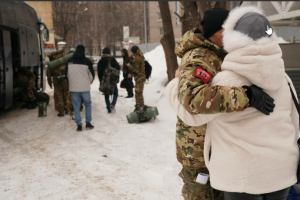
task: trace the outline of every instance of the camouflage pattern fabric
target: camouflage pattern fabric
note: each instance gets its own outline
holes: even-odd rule
[[[203,114],[226,113],[237,111],[242,111],[249,107],[249,100],[246,95],[245,91],[242,87],[220,86],[210,86],[211,80],[217,73],[221,71],[221,64],[225,55],[224,51],[204,38],[203,36],[197,33],[201,31],[197,28],[186,33],[181,40],[176,43],[175,52],[181,58],[179,88],[178,90],[179,100],[186,110],[193,114]],[[206,84],[202,79],[194,76],[197,67],[200,67],[205,71],[209,73],[211,77]]]
[[[193,114],[203,114],[224,113],[236,111],[241,111],[247,108],[249,100],[247,97],[243,88],[233,87],[227,86],[223,87],[219,86],[210,86],[211,80],[217,73],[221,71],[221,65],[226,53],[217,46],[213,44],[202,36],[199,29],[195,28],[184,35],[181,40],[176,43],[175,50],[176,55],[182,58],[180,68],[180,75],[178,91],[178,96],[179,100],[186,110]],[[223,193],[215,190],[211,188],[210,184],[202,185],[195,182],[197,174],[201,172],[208,174],[208,170],[205,165],[203,152],[205,135],[207,125],[203,125],[198,127],[193,127],[186,125],[179,117],[176,126],[176,152],[178,161],[183,165],[183,169],[179,175],[183,178],[184,185],[182,190],[182,194],[186,200],[198,200],[203,199],[208,200],[223,199]],[[211,75],[210,79],[202,79],[194,76],[195,72],[198,67],[200,67]],[[206,84],[203,80],[208,80]]]
[[[120,71],[115,68],[111,66],[111,59],[109,58],[108,62],[108,66],[105,68],[102,79],[100,86],[100,91],[104,93],[105,94],[109,95],[113,95],[116,87],[117,87],[117,83],[119,82]]]
[[[134,79],[136,84],[135,89],[135,93],[136,105],[144,105],[144,101],[143,94],[144,84],[146,80],[145,69],[145,59],[140,49],[138,49],[135,55],[135,57],[130,59],[131,66],[127,68],[129,68],[129,70],[133,72]]]
[[[20,93],[20,97],[25,103],[31,101],[35,101],[35,97],[34,92],[36,89],[35,79],[36,80],[34,73],[27,68],[25,67],[18,67],[18,72],[19,76],[15,81],[16,86],[22,88],[21,92]]]
[[[69,85],[67,78],[65,77],[64,76],[66,65],[62,65],[58,67],[51,70],[48,68],[46,72],[47,78],[48,83],[50,87],[54,86],[54,98],[55,110],[57,110],[60,114],[64,114],[64,112],[70,112],[70,100],[67,100],[70,98]],[[64,52],[65,51],[61,50],[52,53],[48,55],[50,61],[57,59],[64,56]]]
[[[34,93],[35,89],[35,80],[31,78],[29,80],[27,76],[21,76],[18,78],[17,85],[22,89],[20,93],[20,99],[21,97],[22,101],[27,102],[31,101],[31,102],[35,101],[35,97]]]
[[[61,85],[57,84],[54,84],[54,98],[56,103],[57,101],[56,107],[57,105],[57,110],[59,113],[60,114],[64,114],[64,112],[69,112],[69,108],[70,110],[68,103],[69,88],[69,85],[67,80],[63,80],[63,83]]]
[[[136,105],[144,105],[144,100],[143,95],[144,83],[146,82],[139,82],[138,83],[139,79],[137,81],[135,77],[135,79],[136,84],[135,89],[135,93]]]
[[[184,166],[179,174],[179,176],[183,179],[184,185],[182,189],[182,194],[185,200],[222,200],[224,199],[223,192],[216,190],[211,187],[209,182],[205,185],[200,184],[196,182],[196,178],[198,173],[208,173],[206,169],[202,169],[190,168],[186,166],[185,167]]]

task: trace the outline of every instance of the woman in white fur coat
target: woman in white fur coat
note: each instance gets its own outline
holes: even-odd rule
[[[248,199],[259,200],[265,199],[272,200],[286,200],[290,187],[297,182],[296,174],[299,157],[299,151],[297,145],[297,140],[299,136],[299,117],[291,95],[288,83],[290,83],[295,94],[295,90],[290,78],[286,75],[281,51],[276,34],[273,31],[269,22],[257,7],[240,7],[231,11],[228,18],[223,26],[223,40],[224,48],[228,53],[221,67],[222,71],[215,76],[211,84],[224,86],[229,85],[246,87],[254,84],[261,88],[275,100],[276,106],[273,113],[267,116],[253,108],[249,108],[243,112],[237,112],[225,114],[203,115],[191,115],[180,105],[177,94],[178,86],[178,77],[171,81],[167,87],[165,92],[167,99],[178,115],[185,123],[191,126],[198,126],[208,123],[205,140],[204,153],[205,161],[210,173],[210,181],[213,188],[224,191],[225,200],[244,200]]]

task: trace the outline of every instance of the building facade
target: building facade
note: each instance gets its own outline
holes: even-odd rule
[[[147,15],[148,19],[148,43],[158,43],[162,37],[163,35],[163,25],[160,12],[158,1],[148,1],[148,11]],[[179,1],[169,1],[169,8],[170,8],[173,25],[175,40],[181,38],[181,26],[182,28],[179,18],[173,13],[176,12],[180,15],[181,15],[181,5]]]

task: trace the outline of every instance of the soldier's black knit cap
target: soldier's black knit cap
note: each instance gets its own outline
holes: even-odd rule
[[[212,8],[214,9],[207,10],[204,15],[202,22],[201,20],[201,24],[203,27],[203,32],[204,32],[203,36],[207,39],[217,32],[222,29],[222,26],[226,19],[227,19],[229,12],[228,10],[221,8]]]
[[[102,54],[106,54],[110,55],[110,53],[111,53],[109,48],[107,47],[106,47],[102,50]]]
[[[136,53],[139,48],[138,46],[132,46],[131,51],[132,53]]]

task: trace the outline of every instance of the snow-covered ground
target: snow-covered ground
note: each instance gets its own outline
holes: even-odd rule
[[[183,199],[181,195],[182,181],[178,175],[182,166],[176,161],[175,136],[176,115],[163,96],[164,86],[167,80],[165,59],[162,47],[161,46],[144,56],[153,67],[152,77],[145,87],[144,93],[146,105],[157,106],[160,114],[156,120],[141,124],[127,124],[126,115],[133,111],[135,99],[125,99],[126,93],[125,89],[119,89],[120,96],[117,103],[116,113],[108,114],[105,107],[104,97],[98,90],[98,78],[93,82],[91,92],[94,130],[86,130],[77,133],[75,122],[68,116],[61,118],[57,117],[54,110],[53,91],[48,88],[46,92],[51,96],[47,117],[39,118],[37,110],[22,110],[18,108],[11,111],[0,114],[0,200],[124,200],[179,200]]]

